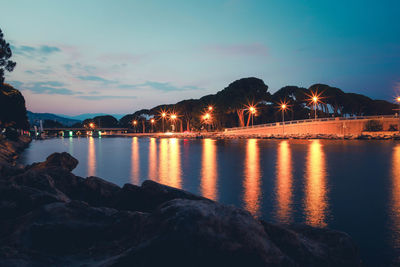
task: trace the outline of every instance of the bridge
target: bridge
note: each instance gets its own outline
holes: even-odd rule
[[[132,129],[126,128],[96,128],[92,129],[86,128],[44,128],[43,131],[44,134],[50,136],[55,136],[53,135],[60,136],[97,136],[106,135],[119,134],[128,133],[128,131],[132,131]]]

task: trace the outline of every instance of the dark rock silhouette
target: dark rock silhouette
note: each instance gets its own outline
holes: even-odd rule
[[[283,226],[275,225],[256,219],[248,212],[232,206],[226,206],[196,195],[151,181],[146,181],[140,186],[127,184],[121,188],[98,177],[81,178],[71,173],[78,161],[67,153],[54,153],[44,162],[30,165],[23,168],[10,165],[8,173],[0,178],[0,266],[7,266],[82,266],[275,266],[358,266],[360,262],[356,246],[347,234],[327,229],[318,229],[302,225]]]

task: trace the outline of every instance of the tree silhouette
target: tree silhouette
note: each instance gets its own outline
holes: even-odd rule
[[[16,67],[16,62],[9,60],[12,56],[12,52],[9,43],[7,43],[5,39],[1,29],[0,30],[0,84],[4,83],[4,79],[5,71],[6,71],[10,72],[14,70],[15,65]]]

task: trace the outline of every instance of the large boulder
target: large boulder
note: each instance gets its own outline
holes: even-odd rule
[[[68,153],[67,152],[64,152],[60,153],[54,153],[47,157],[46,161],[41,163],[31,165],[31,169],[35,170],[51,168],[55,168],[64,169],[68,171],[73,171],[71,170],[75,169],[78,164],[78,160],[73,157]]]

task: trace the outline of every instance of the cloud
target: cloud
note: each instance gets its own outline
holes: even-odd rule
[[[54,46],[42,45],[38,47],[28,46],[23,45],[21,46],[11,46],[11,48],[14,54],[19,55],[30,58],[39,58],[43,61],[47,60],[47,56],[58,52],[62,52],[60,48]]]
[[[61,95],[78,95],[83,93],[81,92],[74,91],[64,87],[65,85],[64,83],[56,81],[35,82],[30,84],[25,84],[21,82],[15,81],[13,81],[12,84],[22,90],[26,90],[30,91],[35,94]]]
[[[268,50],[266,46],[262,44],[258,43],[253,43],[251,44],[246,44],[224,45],[213,45],[205,46],[204,48],[206,52],[216,53],[217,54],[225,56],[233,56],[237,55],[248,56],[267,56],[268,52]]]
[[[88,81],[101,82],[105,84],[108,84],[117,83],[117,81],[108,80],[101,77],[99,76],[89,75],[87,76],[78,76],[77,78],[84,81]]]
[[[122,84],[118,85],[118,88],[123,89],[144,89],[148,88],[153,89],[164,92],[178,91],[193,90],[201,90],[201,88],[194,86],[184,86],[180,87],[169,84],[171,83],[166,82],[162,82],[146,81],[145,83],[139,84]]]
[[[138,97],[134,96],[121,96],[103,95],[94,95],[90,96],[86,95],[87,96],[77,96],[77,98],[88,100],[96,100],[113,99],[135,99]]]

